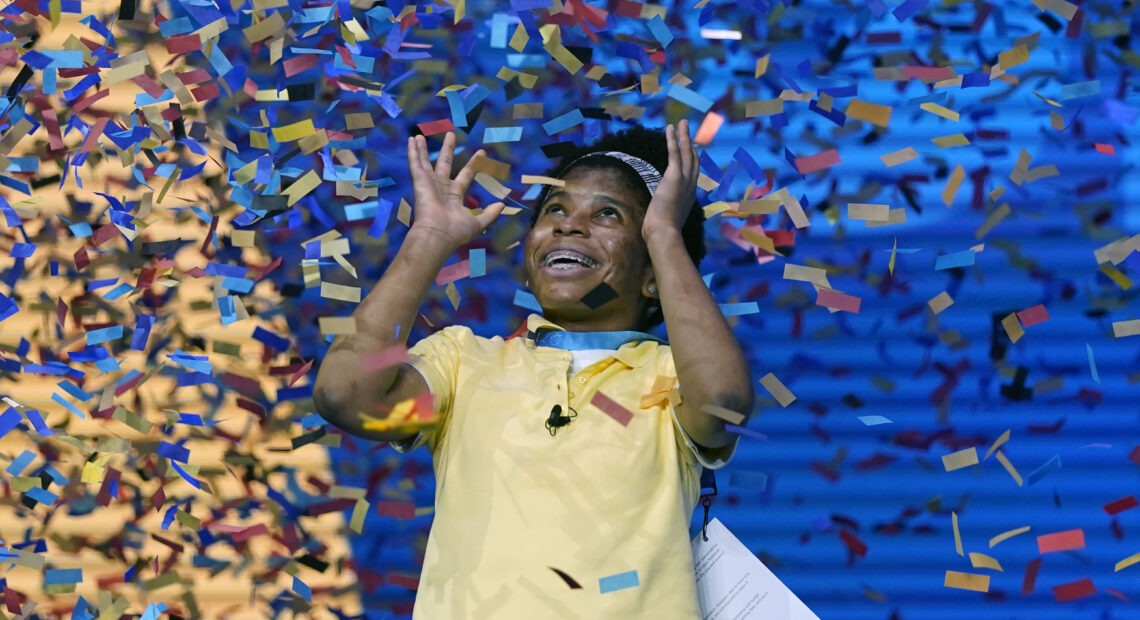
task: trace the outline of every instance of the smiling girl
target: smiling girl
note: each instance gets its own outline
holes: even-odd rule
[[[439,270],[454,251],[482,233],[504,209],[499,202],[474,215],[462,205],[483,150],[451,177],[455,137],[448,133],[433,168],[424,137],[408,139],[408,157],[415,190],[414,223],[388,270],[355,311],[358,334],[337,338],[320,368],[315,388],[316,408],[329,422],[359,437],[390,442],[401,453],[423,445],[431,451],[437,484],[434,515],[414,610],[414,619],[699,618],[688,525],[699,495],[700,468],[720,468],[732,457],[738,436],[727,431],[723,419],[703,412],[710,405],[748,415],[753,401],[750,373],[742,350],[696,269],[704,253],[701,210],[694,203],[699,161],[685,121],[661,131],[636,127],[604,138],[565,157],[550,175],[561,181],[541,194],[524,245],[525,272],[543,314],[532,314],[516,338],[481,338],[464,326],[447,327],[413,345],[404,364],[369,372],[362,360],[376,351],[405,343],[409,326]],[[437,419],[429,430],[368,430],[360,414],[413,399],[429,391]],[[668,343],[644,332],[664,320]]]

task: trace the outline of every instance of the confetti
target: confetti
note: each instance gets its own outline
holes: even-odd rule
[[[1060,602],[1067,602],[1087,597],[1092,596],[1096,593],[1095,587],[1091,580],[1087,578],[1059,585],[1053,587],[1053,591],[1056,599]]]
[[[635,570],[625,572],[599,578],[599,589],[601,594],[605,594],[625,589],[636,587],[640,585],[638,574],[639,573]]]
[[[1004,454],[1001,450],[996,452],[996,458],[1019,487],[1023,485],[1022,478],[1013,465]]]
[[[992,548],[1004,541],[1016,536],[1030,531],[1030,526],[1023,526],[1025,527],[1016,528],[1009,530],[991,538],[989,542],[989,548]]]
[[[950,588],[954,588],[974,591],[979,592],[988,592],[990,585],[990,579],[989,575],[967,573],[956,571],[947,570],[945,573],[944,586]]]
[[[1117,572],[1140,562],[1140,551],[1127,557],[1117,562],[1114,568],[1114,572]]]
[[[706,404],[701,407],[701,412],[711,415],[734,425],[738,425],[745,421],[746,415],[712,404]]]
[[[952,519],[952,527],[954,538],[955,550],[958,555],[963,556],[964,552],[959,527],[959,519],[956,512],[952,511],[951,513]]]
[[[978,464],[977,448],[972,447],[963,450],[941,456],[946,472],[953,471]]]
[[[564,572],[556,568],[552,567],[548,567],[553,571],[572,589],[581,589],[582,587],[579,583],[570,576]]]
[[[1112,323],[1113,333],[1114,337],[1119,338],[1130,336],[1140,335],[1140,319],[1134,319],[1136,320],[1118,321]]]
[[[772,373],[767,373],[760,381],[761,385],[773,396],[782,407],[786,407],[796,400],[796,396]]]
[[[976,569],[980,568],[994,570],[1001,572],[1004,571],[997,559],[981,553],[975,552],[969,552],[969,557],[972,567]]]
[[[837,149],[830,149],[811,156],[797,157],[795,160],[795,168],[802,174],[807,174],[820,171],[840,163],[839,155]]]
[[[862,300],[857,297],[829,289],[823,288],[819,288],[817,294],[816,304],[825,307],[844,311],[857,314],[860,309]]]
[[[600,392],[595,392],[590,402],[594,406],[601,410],[623,426],[627,426],[632,419],[634,414],[617,402]]]
[[[1085,546],[1085,539],[1083,530],[1079,529],[1075,529],[1056,533],[1038,536],[1037,540],[1038,552],[1042,554],[1052,552],[1083,549]]]
[[[931,310],[935,314],[940,314],[952,305],[955,302],[945,290],[934,297],[930,299],[927,303]]]

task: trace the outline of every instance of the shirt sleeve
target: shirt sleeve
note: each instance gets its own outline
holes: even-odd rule
[[[678,440],[679,448],[688,456],[705,468],[712,470],[720,469],[727,465],[734,455],[740,439],[738,435],[729,445],[716,448],[709,448],[701,446],[694,441],[685,430],[679,420],[676,407],[669,406],[670,411]],[[658,365],[658,373],[666,376],[676,376],[676,370],[671,351],[668,347],[661,347],[664,351]],[[686,406],[682,402],[680,407]]]
[[[472,336],[470,329],[463,326],[450,326],[418,341],[408,352],[408,358],[404,364],[420,373],[433,397],[434,407],[438,422],[434,427],[420,432],[406,440],[389,443],[397,452],[406,453],[424,444],[434,454],[445,435],[450,422],[463,342]]]

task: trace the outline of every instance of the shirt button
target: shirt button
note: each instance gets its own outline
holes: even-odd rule
[[[579,384],[584,384],[587,382],[587,378],[584,376],[579,376],[577,380]]]

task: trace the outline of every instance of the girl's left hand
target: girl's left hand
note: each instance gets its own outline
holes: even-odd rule
[[[662,179],[647,209],[642,227],[642,236],[647,239],[654,232],[660,230],[668,230],[680,232],[693,206],[699,173],[699,158],[689,134],[689,125],[687,120],[681,120],[677,128],[670,124],[666,128],[666,137],[668,149],[668,163]]]

